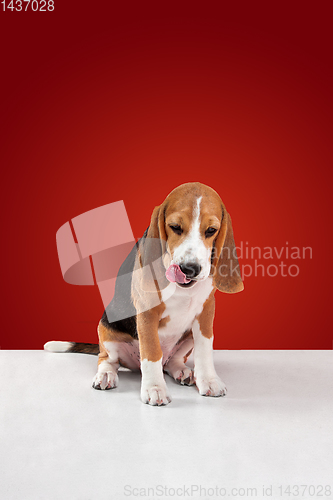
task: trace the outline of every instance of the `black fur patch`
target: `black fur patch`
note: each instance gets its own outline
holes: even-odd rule
[[[82,353],[87,354],[98,355],[99,353],[99,345],[97,344],[83,343],[73,342],[71,347],[70,348],[67,352],[76,353]]]
[[[135,339],[138,339],[136,315],[136,310],[132,302],[131,291],[132,275],[138,246],[141,240],[146,237],[149,228],[147,228],[142,238],[138,243],[136,243],[130,253],[125,260],[119,270],[117,277],[114,296],[112,300],[105,310],[101,320],[103,326],[112,330],[128,334]],[[124,315],[124,319],[116,319]],[[122,279],[117,279],[122,276]]]

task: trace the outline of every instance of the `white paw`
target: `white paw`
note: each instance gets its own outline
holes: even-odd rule
[[[217,397],[221,396],[225,396],[227,392],[227,388],[218,376],[211,378],[197,378],[195,381],[197,387],[199,391],[200,395],[207,396]]]
[[[157,406],[166,405],[171,402],[171,397],[169,394],[165,383],[163,384],[147,386],[143,384],[141,390],[141,399],[143,403],[152,405],[153,406]]]
[[[194,375],[193,371],[190,368],[186,367],[184,369],[180,369],[176,371],[173,375],[174,379],[180,383],[182,385],[192,385],[195,383],[194,380]]]
[[[114,388],[118,386],[118,374],[113,371],[99,371],[95,376],[93,379],[92,387],[99,390],[108,390]]]

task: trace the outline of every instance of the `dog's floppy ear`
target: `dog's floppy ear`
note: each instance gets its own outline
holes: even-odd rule
[[[233,233],[231,218],[227,211],[223,208],[223,217],[221,227],[213,249],[212,267],[213,271],[214,284],[218,290],[227,293],[236,293],[242,291],[244,287],[241,277]]]
[[[162,239],[160,240],[166,241],[165,222],[165,208],[163,203],[162,205],[155,207],[152,214],[151,219],[150,225],[147,232],[147,238]]]
[[[167,238],[165,230],[165,206],[162,204],[154,209],[149,227],[139,246],[140,258],[140,264],[143,272],[142,287],[144,291],[156,291],[156,286],[158,283],[158,290],[161,290],[167,287],[169,283],[165,276],[165,269],[163,265],[163,256],[166,250],[166,242]]]

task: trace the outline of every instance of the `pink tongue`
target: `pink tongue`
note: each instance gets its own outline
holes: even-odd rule
[[[174,264],[170,265],[166,272],[166,278],[171,282],[176,282],[182,284],[188,283],[192,280],[191,279],[187,279],[185,274],[180,269],[179,265]]]

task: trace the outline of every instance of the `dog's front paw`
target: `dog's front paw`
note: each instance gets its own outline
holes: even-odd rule
[[[166,384],[162,384],[148,386],[143,383],[141,390],[141,399],[143,403],[152,405],[153,406],[157,406],[166,405],[171,402],[171,397],[168,392]]]
[[[220,378],[216,376],[217,377],[211,378],[197,378],[195,381],[197,387],[200,395],[207,396],[217,397],[221,396],[225,396],[227,392],[227,388]]]
[[[118,386],[118,374],[113,371],[99,371],[95,376],[93,379],[92,387],[98,390],[107,390],[112,389]]]

